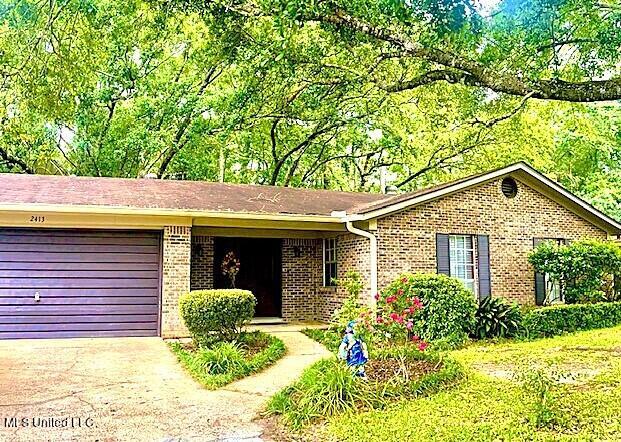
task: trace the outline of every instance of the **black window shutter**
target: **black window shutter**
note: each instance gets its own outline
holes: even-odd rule
[[[536,305],[540,306],[543,305],[546,297],[545,288],[545,277],[543,273],[535,272],[535,295]],[[536,247],[547,240],[544,238],[533,238],[533,244],[534,248],[538,248]]]
[[[449,234],[439,234],[439,232],[436,236],[436,248],[437,266],[437,270],[438,274],[442,274],[450,276],[450,263],[449,240]]]
[[[489,243],[489,236],[485,235],[476,235],[477,244],[478,262],[477,261],[478,273],[479,298],[480,302],[491,295],[491,281]]]

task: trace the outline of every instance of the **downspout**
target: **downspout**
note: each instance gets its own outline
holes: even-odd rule
[[[345,212],[333,212],[332,216],[341,216],[348,232],[369,239],[370,243],[370,247],[369,251],[370,255],[370,295],[369,304],[371,308],[375,309],[376,303],[375,295],[378,291],[377,255],[377,239],[375,235],[368,231],[355,227],[352,222],[357,219],[354,217],[347,217]]]

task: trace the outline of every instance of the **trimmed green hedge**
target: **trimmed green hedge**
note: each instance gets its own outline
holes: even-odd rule
[[[609,302],[605,303],[562,305],[535,309],[527,312],[523,315],[522,325],[529,338],[548,337],[570,332],[610,327],[621,324],[621,302]]]
[[[238,337],[242,329],[253,317],[256,303],[256,299],[250,291],[237,289],[218,289],[214,290],[203,290],[193,291],[181,297],[179,301],[180,313],[189,331],[197,344],[207,346],[216,341],[231,341]]]

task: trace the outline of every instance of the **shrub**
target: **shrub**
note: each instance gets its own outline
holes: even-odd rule
[[[235,289],[222,289],[220,290],[207,290],[193,291],[181,297],[179,303],[181,315],[190,333],[198,345],[207,346],[214,341],[230,341],[238,338],[242,328],[253,318],[256,299],[250,291]]]
[[[567,245],[559,245],[551,241],[545,242],[538,246],[529,256],[529,261],[538,272],[548,274],[552,280],[559,282],[567,303],[577,303],[607,301],[612,301],[616,299],[620,288],[610,283],[615,276],[621,276],[621,247],[612,242],[590,240],[574,241]]]
[[[350,321],[358,318],[362,312],[369,308],[361,304],[360,300],[360,296],[363,286],[360,274],[351,270],[345,273],[344,278],[335,280],[337,285],[345,288],[348,293],[348,297],[339,309],[336,309],[332,315],[330,323],[330,327],[342,332]]]
[[[459,341],[466,338],[473,330],[475,323],[475,315],[477,304],[473,294],[465,288],[459,280],[444,275],[428,274],[403,274],[386,288],[378,297],[378,307],[382,313],[382,319],[388,314],[388,318],[383,320],[390,323],[406,324],[402,331],[414,333],[426,340],[450,339]],[[407,327],[410,318],[413,323],[410,331]],[[416,300],[420,302],[422,308],[418,308]]]
[[[515,336],[520,331],[522,318],[519,308],[515,305],[509,304],[501,298],[497,298],[487,297],[480,303],[476,313],[476,323],[474,336],[481,339],[495,337],[508,337]]]
[[[607,303],[587,304],[560,305],[535,309],[524,313],[523,318],[523,326],[529,338],[547,337],[562,334],[568,332],[610,327],[621,324],[621,302],[605,302]]]

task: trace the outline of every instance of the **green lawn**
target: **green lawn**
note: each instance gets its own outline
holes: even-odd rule
[[[468,368],[469,377],[457,387],[429,397],[399,402],[384,410],[339,416],[330,420],[326,429],[336,440],[361,441],[499,440],[621,440],[621,326],[529,342],[510,342],[494,344],[477,344],[462,350],[452,352],[453,356]],[[534,368],[562,375],[565,380],[552,389],[552,408],[557,419],[548,424],[536,426],[534,417],[535,398],[525,393],[513,373],[531,372]]]

